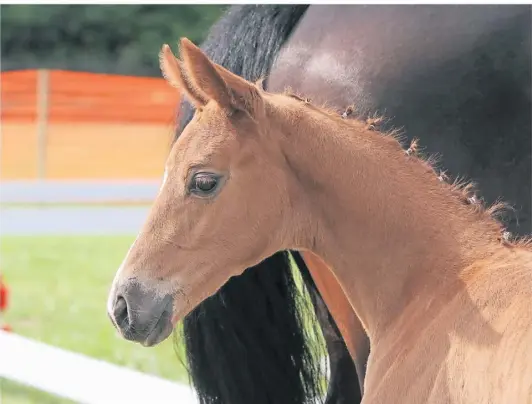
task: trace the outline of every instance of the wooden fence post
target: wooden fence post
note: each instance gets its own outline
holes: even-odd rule
[[[37,154],[38,152],[37,160],[37,175],[39,180],[45,179],[46,175],[47,151],[47,136],[48,118],[49,96],[49,74],[48,70],[42,69],[37,70],[37,112]]]

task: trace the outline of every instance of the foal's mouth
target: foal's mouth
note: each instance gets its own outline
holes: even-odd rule
[[[171,334],[175,327],[175,323],[173,322],[172,309],[172,305],[169,303],[168,305],[154,325],[152,329],[148,334],[147,338],[143,341],[138,341],[145,347],[151,347],[156,345],[162,342],[168,338]]]
[[[166,306],[150,328],[146,331],[137,329],[134,324],[131,324],[127,319],[119,323],[113,322],[115,326],[123,338],[129,341],[140,343],[143,347],[152,347],[162,342],[170,336],[175,326],[173,319],[172,305],[170,301]]]

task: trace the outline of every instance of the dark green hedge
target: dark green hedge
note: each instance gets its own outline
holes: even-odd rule
[[[1,71],[18,69],[49,68],[125,74],[154,76],[159,75],[158,60],[158,51],[163,43],[171,43],[176,50],[178,38],[185,35],[198,44],[203,40],[212,24],[219,18],[225,7],[216,5],[2,5],[1,10]]]

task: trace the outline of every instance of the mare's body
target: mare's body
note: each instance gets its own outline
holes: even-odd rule
[[[313,103],[324,103],[340,112],[352,103],[362,111],[383,113],[395,127],[403,127],[408,138],[418,137],[428,153],[442,153],[441,164],[453,175],[463,175],[477,182],[486,201],[490,203],[501,196],[516,207],[518,216],[509,218],[508,230],[525,234],[531,232],[531,10],[531,6],[473,5],[449,6],[351,6],[311,7],[283,47],[271,71],[268,89],[280,92],[287,86],[310,97]]]
[[[254,80],[270,72],[266,88],[280,90],[287,85],[311,98],[313,102],[327,101],[330,106],[341,112],[349,103],[369,112],[378,111],[393,119],[392,124],[404,128],[407,137],[419,136],[429,152],[442,152],[444,166],[452,175],[464,175],[478,182],[482,195],[490,202],[501,195],[517,208],[517,216],[510,216],[509,230],[523,234],[530,232],[530,135],[531,131],[530,76],[530,6],[358,6],[349,6],[269,6],[235,6],[216,26],[204,47],[213,60],[248,79]],[[232,279],[214,296],[200,306],[186,319],[187,353],[192,362],[192,380],[205,402],[234,404],[285,402],[286,397],[276,385],[279,379],[291,380],[293,402],[302,402],[306,387],[295,376],[304,362],[282,360],[291,356],[304,357],[300,334],[292,332],[299,325],[295,311],[286,311],[297,299],[284,258],[274,257]],[[354,402],[353,381],[354,366],[331,318],[321,308],[317,313],[327,341],[335,378],[330,389],[332,402]],[[368,351],[359,351],[359,362],[364,364]],[[310,290],[314,290],[311,277],[303,276]],[[192,115],[184,111],[182,127]],[[265,310],[273,313],[270,318],[260,314]],[[359,346],[368,345],[363,334]],[[320,307],[320,297],[315,295],[316,306]],[[272,334],[286,343],[276,343]],[[300,270],[306,272],[299,258]]]

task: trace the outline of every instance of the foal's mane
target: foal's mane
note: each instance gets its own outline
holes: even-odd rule
[[[386,130],[381,130],[381,125],[388,120],[382,115],[374,114],[369,116],[357,112],[354,105],[350,105],[340,114],[335,110],[324,105],[318,106],[312,104],[310,99],[298,94],[287,88],[282,94],[299,101],[306,107],[336,121],[337,123],[346,125],[358,131],[372,131],[389,139],[397,145],[407,158],[415,159],[424,166],[428,173],[437,176],[438,180],[446,185],[451,195],[458,199],[463,205],[468,206],[471,214],[476,215],[477,220],[483,221],[496,227],[499,234],[498,240],[504,245],[511,248],[518,247],[532,250],[532,236],[514,236],[506,229],[502,221],[508,211],[515,212],[515,208],[499,199],[490,205],[486,204],[483,198],[478,196],[477,184],[462,177],[457,177],[451,183],[449,175],[438,167],[441,157],[435,154],[425,155],[420,148],[418,139],[414,138],[406,148],[403,129],[393,128]]]

